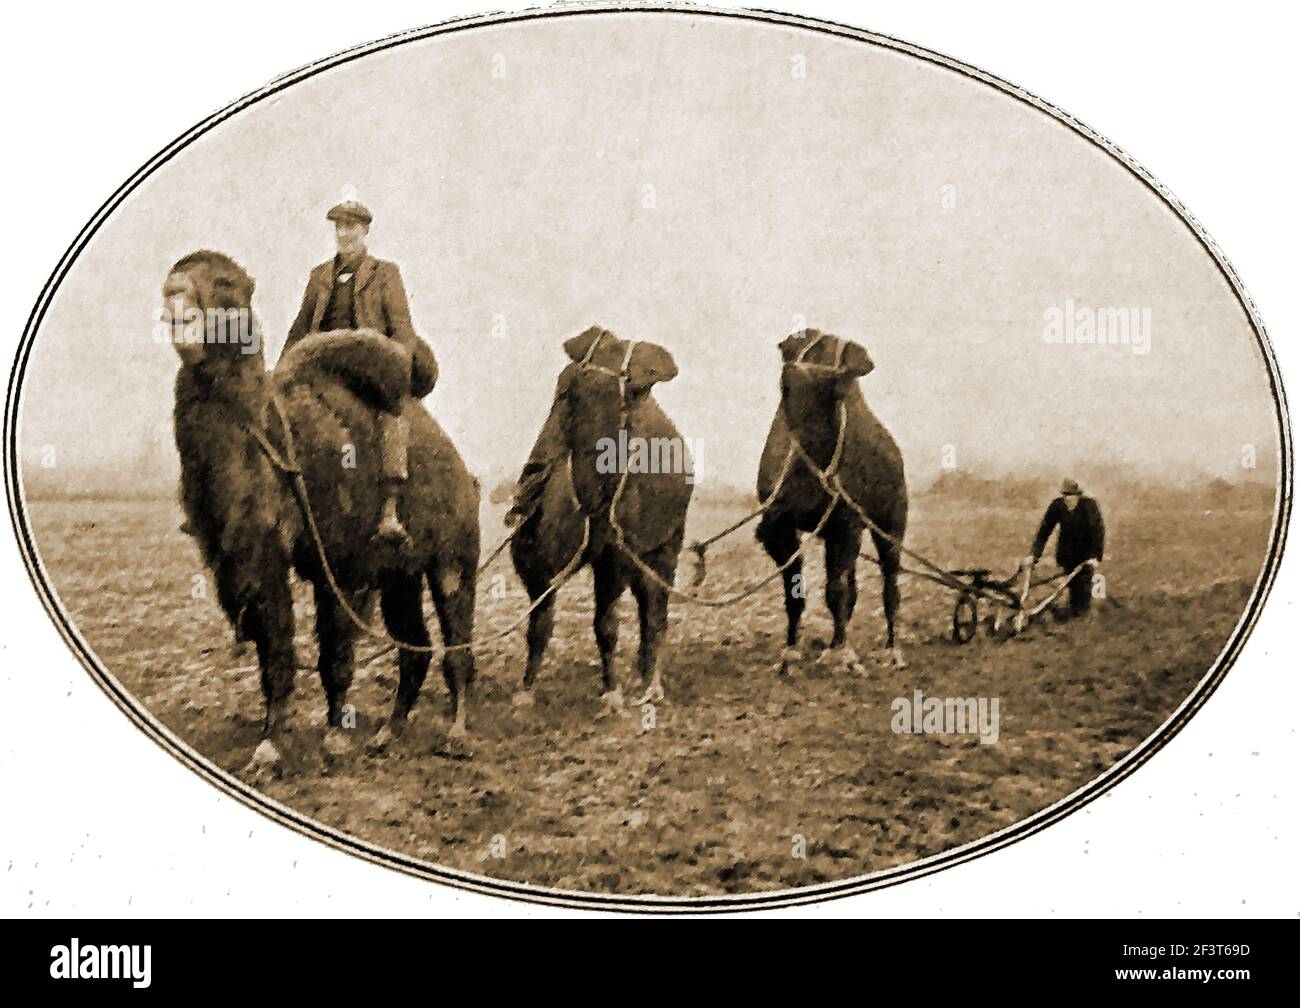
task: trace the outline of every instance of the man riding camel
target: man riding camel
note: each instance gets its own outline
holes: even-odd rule
[[[1053,531],[1059,529],[1055,554],[1058,566],[1067,572],[1080,568],[1071,579],[1068,587],[1069,615],[1075,617],[1086,615],[1091,606],[1093,571],[1101,563],[1104,545],[1105,529],[1099,505],[1094,499],[1083,494],[1078,483],[1072,479],[1065,479],[1059,494],[1048,506],[1033,542],[1031,555],[1026,561],[1031,567],[1038,562]]]
[[[299,312],[291,325],[281,357],[282,362],[297,343],[312,334],[370,330],[403,346],[412,361],[411,395],[424,396],[434,385],[437,370],[431,352],[414,331],[402,278],[396,264],[371,257],[365,244],[373,214],[356,199],[347,199],[329,209],[325,218],[334,223],[338,254],[312,270]],[[381,473],[385,499],[376,538],[388,545],[406,545],[410,540],[397,510],[397,500],[407,477],[408,429],[401,411],[408,391],[403,388],[400,400],[388,403],[378,411],[381,454]]]

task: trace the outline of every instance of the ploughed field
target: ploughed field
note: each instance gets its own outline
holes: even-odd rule
[[[986,836],[1056,802],[1096,777],[1158,728],[1212,665],[1245,607],[1267,547],[1268,512],[1130,511],[1107,505],[1109,594],[1084,624],[1040,619],[1019,639],[950,644],[951,593],[915,578],[902,578],[905,670],[872,654],[883,634],[877,575],[864,561],[850,640],[864,658],[865,677],[819,668],[811,660],[831,627],[821,595],[821,549],[810,552],[803,667],[788,681],[774,674],[785,631],[779,580],[739,606],[718,610],[673,603],[664,667],[667,699],[652,711],[601,720],[589,574],[583,572],[560,592],[554,640],[533,708],[511,706],[524,666],[524,633],[477,648],[477,682],[470,709],[472,760],[438,756],[447,723],[446,692],[436,657],[405,737],[380,756],[365,747],[391,706],[397,676],[392,654],[365,665],[379,643],[362,641],[351,700],[358,712],[352,751],[336,759],[323,755],[324,697],[314,671],[299,671],[285,775],[260,785],[268,796],[331,827],[420,859],[484,875],[570,890],[691,896],[765,891],[845,879],[913,861]],[[71,620],[116,678],[177,736],[220,767],[240,776],[259,738],[263,708],[254,656],[231,657],[232,636],[213,596],[193,598],[200,562],[173,502],[31,501],[29,506],[41,556]],[[1039,514],[920,499],[914,502],[907,543],[946,566],[986,566],[1003,576],[1026,550]],[[999,698],[1000,732],[996,744],[981,744],[977,735],[895,734],[891,703],[920,689],[925,696]],[[773,571],[749,527],[711,548],[705,594],[722,595]],[[528,601],[505,556],[480,581],[477,634],[485,638],[518,618]],[[620,668],[628,700],[635,699],[636,608],[629,594],[621,603]],[[688,541],[719,529],[747,508],[693,503]],[[299,665],[314,664],[309,590],[298,585]],[[484,553],[504,532],[498,508],[484,508]],[[692,556],[685,551],[677,583],[689,586]]]

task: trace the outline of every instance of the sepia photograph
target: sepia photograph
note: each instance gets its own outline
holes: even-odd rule
[[[287,828],[424,880],[531,903],[676,914],[777,907],[881,889],[981,857],[1073,815],[1140,768],[1188,723],[1229,673],[1265,602],[1282,553],[1291,500],[1290,418],[1272,345],[1235,269],[1175,194],[1101,134],[1012,83],[908,41],[797,15],[677,5],[570,3],[413,29],[306,64],[197,123],[120,185],[58,264],[17,346],[5,417],[8,506],[31,584],[77,660],[134,725],[198,777]]]

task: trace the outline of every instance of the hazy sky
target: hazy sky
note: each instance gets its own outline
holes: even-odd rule
[[[706,440],[705,473],[749,488],[777,397],[778,342],[798,320],[864,343],[877,365],[861,387],[900,443],[914,484],[929,482],[951,444],[959,466],[1068,468],[1086,482],[1089,466],[1130,463],[1165,475],[1201,470],[1238,477],[1241,445],[1253,442],[1270,470],[1276,437],[1263,360],[1231,291],[1181,221],[1112,159],[1055,121],[990,88],[889,50],[792,29],[693,15],[591,15],[472,30],[406,45],[318,75],[224,122],[143,184],[102,228],[61,289],[36,342],[19,431],[26,459],[44,443],[59,446],[61,466],[134,459],[152,432],[167,428],[175,354],[151,341],[151,319],[168,265],[201,246],[233,254],[258,280],[255,301],[274,359],[312,267],[334,252],[325,211],[350,183],[375,213],[371,251],[400,264],[417,326],[440,358],[441,384],[427,401],[477,473],[518,469],[550,402],[564,337],[593,323],[670,348],[681,374],[657,394],[684,434]],[[1069,299],[1082,307],[1151,309],[1151,349],[1047,344],[1043,313]]]

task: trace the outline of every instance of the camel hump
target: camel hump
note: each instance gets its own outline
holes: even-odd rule
[[[322,379],[336,381],[361,397],[390,412],[400,411],[405,398],[411,391],[411,354],[402,344],[373,329],[359,329],[310,334],[294,344],[281,357],[274,370],[285,382],[301,378],[313,383]]]
[[[761,455],[756,489],[760,500],[766,499],[773,491],[792,443],[789,429],[783,410],[778,407],[771,424]]]

